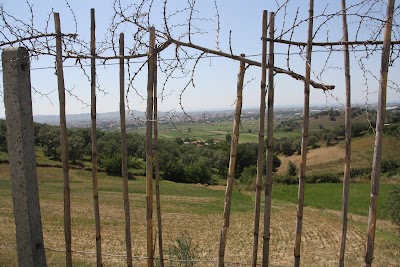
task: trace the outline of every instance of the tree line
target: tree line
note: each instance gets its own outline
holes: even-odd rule
[[[193,145],[189,138],[180,138],[172,139],[160,138],[159,143],[159,168],[164,179],[178,182],[210,184],[214,183],[219,179],[225,179],[229,163],[229,156],[231,137],[228,132],[225,142],[216,143],[211,139]],[[108,131],[98,130],[97,136],[98,156],[99,167],[110,175],[121,175],[121,156],[120,133],[116,131]],[[83,166],[87,162],[91,162],[91,131],[87,128],[68,129],[68,152],[70,162],[74,165]],[[59,127],[45,124],[34,123],[34,135],[35,145],[43,150],[44,155],[53,161],[61,161],[60,134]],[[131,175],[145,175],[145,136],[136,133],[128,132],[127,137],[128,167]],[[258,145],[254,143],[244,143],[238,145],[237,154],[236,177],[243,181],[254,178],[256,171]],[[334,145],[344,138],[344,126],[342,125],[336,127],[326,128],[320,124],[318,129],[311,130],[308,143],[308,149],[314,149],[324,145],[329,146]],[[291,137],[274,138],[274,153],[289,156],[295,154],[301,154],[301,136]],[[388,111],[385,128],[385,134],[400,137],[400,114],[399,109]],[[359,137],[366,133],[371,132],[374,126],[374,121],[356,122],[352,124],[352,137]],[[0,120],[0,151],[7,152],[6,137],[6,125],[4,120]],[[293,120],[288,120],[277,125],[276,130],[291,131],[302,126]],[[331,110],[316,114],[319,116],[339,116],[335,110]],[[280,167],[280,159],[274,154],[274,171]],[[359,107],[351,111],[357,116],[361,114]],[[374,111],[370,110],[372,116]]]
[[[230,142],[213,143],[211,139],[205,144],[200,146],[185,142],[180,138],[175,139],[159,138],[159,166],[163,179],[186,183],[194,183],[211,184],[222,178],[226,178],[229,161]],[[120,133],[116,131],[108,131],[98,130],[97,137],[98,165],[102,169],[110,175],[121,175],[121,154]],[[91,130],[87,128],[68,129],[68,153],[71,164],[83,167],[85,162],[91,162]],[[44,155],[53,161],[61,161],[60,134],[59,127],[45,124],[34,123],[34,135],[35,145],[43,150]],[[131,175],[145,175],[145,136],[137,133],[128,132],[127,137],[128,169]],[[254,143],[244,143],[238,145],[236,171],[236,175],[239,179],[244,169],[257,164],[257,153],[258,145]],[[6,153],[6,128],[4,120],[0,120],[0,150]],[[274,166],[277,170],[280,165],[280,159],[275,155]]]

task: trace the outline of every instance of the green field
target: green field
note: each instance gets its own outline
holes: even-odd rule
[[[222,216],[224,205],[224,186],[207,187],[191,184],[179,184],[161,180],[162,208],[164,223],[165,244],[170,244],[185,229],[201,249],[201,258],[212,259],[217,252],[218,233],[222,223]],[[317,231],[317,239],[329,244],[325,249],[326,259],[334,257],[337,246],[335,239],[324,230],[334,225],[335,231],[340,231],[340,214],[341,204],[342,184],[306,184],[305,207],[305,236]],[[63,185],[61,168],[45,168],[39,167],[38,172],[43,225],[46,248],[63,249]],[[104,253],[113,254],[124,254],[124,232],[123,205],[120,178],[99,173],[99,192]],[[70,170],[73,238],[73,246],[74,250],[94,251],[94,231],[91,172],[82,170]],[[294,229],[297,195],[297,185],[273,185],[272,232],[280,235],[272,235],[273,244],[285,244],[285,253],[274,247],[271,253],[277,262],[286,261],[290,264],[292,245],[292,233]],[[235,191],[233,195],[231,227],[227,258],[231,261],[249,262],[251,255],[252,226],[254,202],[254,193]],[[361,216],[350,220],[350,243],[357,242],[349,247],[348,264],[357,265],[362,259],[362,249],[369,199],[369,184],[351,184],[349,207],[349,213]],[[396,266],[400,259],[391,257],[400,247],[400,239],[393,224],[388,221],[388,195],[392,185],[384,184],[380,188],[377,240],[376,261],[383,264],[378,266]],[[0,230],[1,245],[9,248],[0,252],[0,266],[16,266],[16,251],[10,248],[15,244],[10,182],[7,164],[0,164],[0,222],[2,226]],[[132,233],[134,240],[134,255],[145,256],[145,178],[139,177],[129,182],[132,217]],[[74,262],[76,266],[91,266],[95,260],[93,256],[74,254]],[[63,266],[63,253],[47,251],[48,259],[52,258],[49,266]],[[312,253],[316,249],[305,250],[304,263],[308,266],[320,266],[312,264],[317,256]],[[124,266],[123,262],[105,257],[105,266]],[[319,243],[308,241],[304,246],[317,247]],[[136,266],[144,266],[144,262],[136,262]],[[358,241],[353,241],[355,234]]]
[[[225,137],[227,133],[232,134],[233,122],[231,121],[221,121],[212,123],[208,122],[188,122],[171,124],[171,123],[159,125],[159,136],[167,138],[187,138],[205,141],[211,138],[212,139],[220,141],[225,141]],[[342,111],[341,114],[334,119],[337,119],[333,121],[326,115],[317,117],[319,118],[310,117],[310,124],[309,128],[311,132],[321,130],[321,126],[326,129],[332,129],[344,125],[344,114]],[[251,142],[258,142],[258,134],[259,120],[242,120],[240,126],[239,143]],[[293,131],[280,131],[275,129],[274,134],[274,138],[290,137],[301,136],[301,126],[303,122],[302,119],[295,120],[299,125],[299,127]],[[367,116],[365,112],[351,119],[353,123],[367,123]],[[145,129],[135,129],[131,130],[145,135]],[[277,119],[274,123],[274,128],[281,122]],[[266,138],[266,132],[264,134]]]
[[[175,125],[169,124],[163,124],[159,125],[159,136],[167,138],[180,138],[184,139],[186,138],[205,141],[211,139],[218,141],[225,141],[227,133],[232,134],[233,123],[229,121],[222,121],[224,122],[212,123],[180,123]],[[242,120],[240,128],[239,137],[239,143],[254,142],[258,142],[258,133],[259,121]],[[273,135],[278,138],[283,137],[301,136],[301,131],[288,132],[276,131]],[[143,134],[145,134],[145,129],[137,129],[131,131]],[[266,132],[264,134],[266,138]]]
[[[305,191],[305,205],[321,209],[336,210],[342,210],[342,202],[343,184],[306,184]],[[368,211],[370,199],[370,184],[364,183],[353,183],[350,185],[349,196],[349,213],[365,216],[368,216]],[[298,185],[274,185],[273,192],[273,198],[279,200],[286,201],[292,203],[297,203],[297,193]],[[390,219],[389,206],[389,195],[390,191],[393,186],[392,184],[383,184],[380,186],[379,201],[379,206],[378,217],[382,219]]]

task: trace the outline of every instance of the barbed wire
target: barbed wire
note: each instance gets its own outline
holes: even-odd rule
[[[343,52],[345,49],[331,49],[329,50],[313,50],[313,53],[322,53]],[[362,49],[356,49],[350,50],[353,52],[380,51],[382,51],[382,48],[364,48]],[[93,65],[89,64],[84,64],[76,65],[78,64],[70,65],[63,65],[64,68],[73,68],[90,67]],[[120,63],[96,63],[95,66],[113,66],[120,65]],[[38,70],[55,69],[55,67],[45,66],[47,67],[38,67],[32,68],[29,70]],[[132,61],[124,63],[125,65],[134,64],[142,64],[147,62],[147,59],[142,61],[136,61],[132,62]],[[208,55],[206,56],[202,56],[202,58],[222,58],[217,55]],[[165,59],[157,59],[158,62],[164,61],[174,61],[177,59],[171,58]],[[246,58],[252,58],[261,56],[261,54],[254,54],[250,55],[246,55]],[[279,55],[285,56],[289,54],[282,52],[275,52],[274,55]],[[197,58],[185,57],[184,60],[197,60]],[[299,55],[301,52],[292,52],[288,55]],[[392,51],[400,51],[400,47],[392,49]],[[4,71],[0,67],[0,72]],[[268,52],[267,55],[271,55]],[[100,59],[103,57],[97,57]],[[319,74],[315,76],[320,76]],[[0,58],[0,62],[2,61]]]

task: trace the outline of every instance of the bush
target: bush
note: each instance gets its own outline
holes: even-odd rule
[[[287,175],[290,176],[296,176],[298,172],[298,171],[297,167],[295,163],[289,160],[289,162],[287,168]]]
[[[371,175],[372,169],[370,168],[351,168],[350,171],[350,178],[367,178],[369,179]]]
[[[391,220],[396,224],[399,226],[400,226],[400,187],[398,186],[394,186],[396,187],[393,187],[389,195],[390,205],[389,207],[390,211]]]
[[[168,245],[166,249],[166,252],[171,260],[179,260],[177,261],[170,261],[169,266],[178,266],[191,267],[195,265],[195,263],[190,261],[197,258],[199,253],[197,245],[193,244],[192,239],[188,233],[189,232],[183,231],[180,235],[175,241],[175,243]]]
[[[253,165],[252,166],[246,167],[243,170],[243,171],[240,176],[240,182],[244,184],[250,184],[254,181],[256,180],[257,174],[257,166]]]
[[[209,164],[203,160],[189,164],[186,165],[180,160],[176,162],[169,162],[166,166],[163,175],[163,179],[171,181],[181,183],[196,183],[209,184],[213,183],[211,176],[212,174],[209,168]]]
[[[167,180],[175,182],[187,183],[188,182],[185,177],[185,175],[184,164],[180,161],[176,161],[178,162],[170,162],[166,165],[163,176],[164,179]]]
[[[306,176],[306,182],[309,183],[339,183],[341,182],[340,175],[336,173],[319,173],[317,174],[311,174]]]
[[[109,158],[105,158],[100,161],[101,166],[105,169],[105,172],[109,175],[123,176],[122,175],[122,169],[121,156],[120,154],[116,154]]]
[[[274,183],[287,184],[287,185],[296,184],[298,183],[298,178],[294,176],[285,175],[275,174],[273,178]]]
[[[400,168],[400,163],[394,160],[386,160],[388,161],[383,161],[381,167],[381,171],[382,173],[393,172],[398,171],[396,170]]]

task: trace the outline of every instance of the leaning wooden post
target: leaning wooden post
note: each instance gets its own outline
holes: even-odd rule
[[[238,74],[237,89],[237,94],[235,114],[233,125],[233,137],[231,142],[231,146],[229,166],[227,177],[227,182],[225,195],[224,214],[224,222],[220,234],[219,252],[218,265],[220,267],[224,267],[224,261],[226,242],[227,235],[229,227],[230,215],[230,211],[231,205],[233,184],[235,172],[237,146],[239,138],[240,119],[242,107],[242,97],[243,85],[245,70],[245,64],[242,60],[240,63],[240,69]],[[245,55],[241,53],[241,57],[245,57]]]
[[[262,266],[268,266],[269,264],[270,229],[271,215],[272,191],[273,165],[273,140],[274,110],[273,112],[274,106],[274,42],[269,40],[269,51],[268,74],[268,106],[267,129],[267,153],[266,157],[267,162],[266,179],[265,195],[264,218],[263,255],[263,261]],[[270,12],[269,37],[272,41],[274,38],[274,12]]]
[[[96,239],[96,246],[97,266],[102,266],[101,241],[100,218],[99,198],[98,193],[98,178],[97,155],[97,148],[96,115],[97,117],[96,108],[96,67],[95,58],[96,54],[95,33],[95,11],[92,7],[91,12],[91,42],[90,46],[91,50],[91,124],[92,158],[92,180],[93,188],[94,210],[95,219]]]
[[[371,196],[369,210],[367,235],[366,250],[365,255],[364,266],[368,267],[372,266],[375,234],[379,188],[381,169],[382,150],[383,130],[386,112],[386,99],[387,83],[391,41],[392,24],[394,11],[394,0],[388,0],[387,14],[387,18],[385,30],[381,64],[379,91],[377,115],[374,152],[373,161],[371,180]]]
[[[308,141],[309,115],[309,107],[310,85],[311,63],[312,47],[313,25],[313,14],[314,0],[309,0],[309,13],[308,36],[307,44],[306,67],[306,72],[304,86],[304,101],[303,124],[302,140],[301,149],[301,159],[299,180],[298,193],[298,200],[297,215],[295,236],[294,257],[294,267],[300,267],[300,251],[301,245],[302,223],[303,219],[304,199],[305,180],[306,162]]]
[[[264,142],[265,120],[266,96],[266,81],[267,59],[267,40],[266,35],[268,23],[267,19],[268,15],[266,10],[263,11],[262,28],[262,53],[261,74],[260,97],[260,104],[259,127],[258,152],[257,163],[256,193],[255,206],[254,213],[253,236],[253,243],[252,266],[255,267],[257,264],[258,245],[259,233],[260,212],[261,200],[262,180],[263,174],[263,167],[264,163],[263,158]]]
[[[159,171],[158,153],[159,149],[158,138],[158,113],[157,115],[158,110],[157,101],[158,103],[157,90],[157,53],[154,56],[154,87],[153,91],[154,96],[153,100],[154,112],[153,116],[154,120],[154,171],[156,186],[156,200],[157,212],[158,234],[159,255],[160,257],[160,267],[164,267],[163,245],[162,228],[161,206],[159,178],[160,178]]]
[[[16,229],[16,247],[18,258],[18,266],[38,267],[42,266],[46,266],[46,260],[41,219],[40,203],[36,165],[34,135],[34,128],[33,124],[30,71],[30,60],[28,50],[22,47],[17,48],[7,48],[2,51],[3,83],[4,89],[4,101],[6,117],[7,131],[7,142],[13,205],[14,220]]]
[[[123,189],[124,212],[125,216],[125,238],[126,244],[127,262],[127,266],[132,267],[132,252],[130,224],[130,215],[129,194],[128,185],[127,150],[126,123],[125,118],[125,81],[124,56],[124,34],[120,33],[119,45],[120,65],[120,107],[121,145],[121,157]]]
[[[344,175],[343,180],[343,187],[342,210],[342,230],[340,242],[339,259],[338,267],[344,267],[345,250],[347,230],[348,220],[348,201],[349,187],[350,171],[351,149],[351,91],[350,68],[350,62],[349,49],[348,44],[344,44],[344,57],[345,73],[346,95],[345,123],[345,137],[346,141],[345,156]],[[344,43],[348,41],[348,32],[346,8],[346,0],[341,0],[342,14],[342,19],[343,39]]]
[[[147,263],[148,267],[153,267],[154,265],[153,235],[153,223],[152,219],[153,211],[153,192],[152,181],[153,177],[152,150],[152,130],[153,108],[153,104],[154,72],[154,66],[153,59],[155,56],[154,50],[155,40],[155,30],[152,26],[149,30],[150,37],[149,41],[148,56],[148,72],[147,95],[147,100],[146,123],[146,209],[147,231]]]
[[[71,229],[70,195],[69,178],[69,166],[68,149],[67,132],[66,119],[65,96],[65,89],[63,68],[62,51],[62,42],[61,31],[60,18],[59,13],[54,13],[55,30],[57,35],[56,38],[56,60],[57,70],[58,92],[59,98],[60,120],[60,132],[61,154],[62,163],[63,169],[64,203],[64,233],[66,252],[66,266],[72,266]]]

